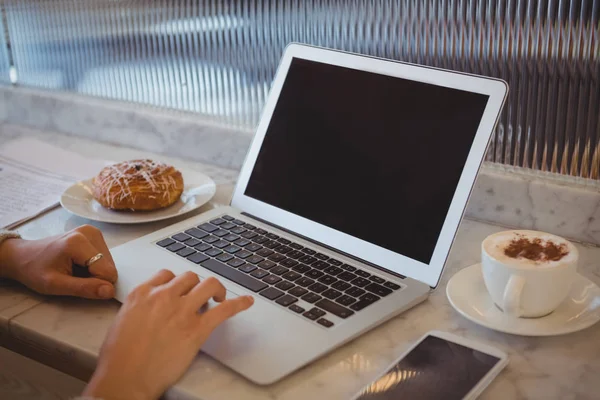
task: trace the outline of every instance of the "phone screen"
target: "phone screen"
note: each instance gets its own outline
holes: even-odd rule
[[[382,376],[363,390],[357,399],[364,400],[429,399],[462,399],[501,359],[471,348],[433,336],[426,336],[413,350]]]

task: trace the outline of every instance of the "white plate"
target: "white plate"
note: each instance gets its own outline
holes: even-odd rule
[[[100,205],[92,196],[92,179],[79,182],[68,188],[61,197],[60,204],[68,211],[78,216],[96,221],[121,224],[136,224],[162,220],[179,216],[198,208],[207,203],[214,195],[216,191],[216,186],[213,180],[206,175],[195,171],[181,170],[184,181],[184,190],[180,199],[172,205],[166,208],[153,211],[145,211],[139,212],[110,210]]]
[[[578,274],[574,282],[567,298],[552,314],[539,318],[517,318],[506,315],[496,306],[490,297],[484,284],[480,264],[478,263],[460,271],[453,276],[448,283],[446,293],[451,305],[462,315],[473,322],[491,329],[507,333],[526,336],[548,336],[565,334],[578,331],[589,327],[600,320],[600,288],[590,280]]]

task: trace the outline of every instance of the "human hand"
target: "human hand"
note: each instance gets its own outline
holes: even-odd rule
[[[176,277],[171,271],[161,270],[149,280],[132,291],[123,305],[105,339],[96,371],[83,395],[114,400],[127,399],[156,399],[180,378],[192,362],[197,353],[214,329],[227,319],[250,307],[254,301],[252,296],[241,296],[233,299],[225,300],[226,290],[217,279],[210,277],[201,282],[196,274],[187,272]],[[203,313],[198,311],[212,298],[220,304]]]
[[[117,271],[113,260],[100,231],[92,226],[84,225],[62,235],[39,240],[8,239],[0,245],[0,277],[17,280],[31,289],[43,294],[76,296],[93,299],[109,299],[113,297],[115,292],[114,284],[117,279]],[[73,277],[73,264],[84,266],[87,260],[101,252],[104,256],[88,268],[91,278]]]

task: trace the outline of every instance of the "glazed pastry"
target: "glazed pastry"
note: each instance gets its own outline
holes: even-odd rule
[[[182,194],[184,185],[181,172],[169,165],[151,160],[135,160],[123,162],[106,167],[94,178],[93,187],[93,196],[101,205],[107,208],[117,210],[149,211],[166,207],[176,202]]]

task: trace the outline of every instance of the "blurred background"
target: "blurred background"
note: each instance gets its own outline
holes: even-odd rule
[[[58,90],[200,114],[207,118],[251,133],[257,123],[281,54],[287,44],[294,41],[399,60],[502,78],[510,84],[510,95],[487,155],[487,161],[598,180],[600,175],[600,0],[310,0],[187,0],[183,1],[119,0],[23,0],[2,2],[2,35],[0,39],[0,83]]]

